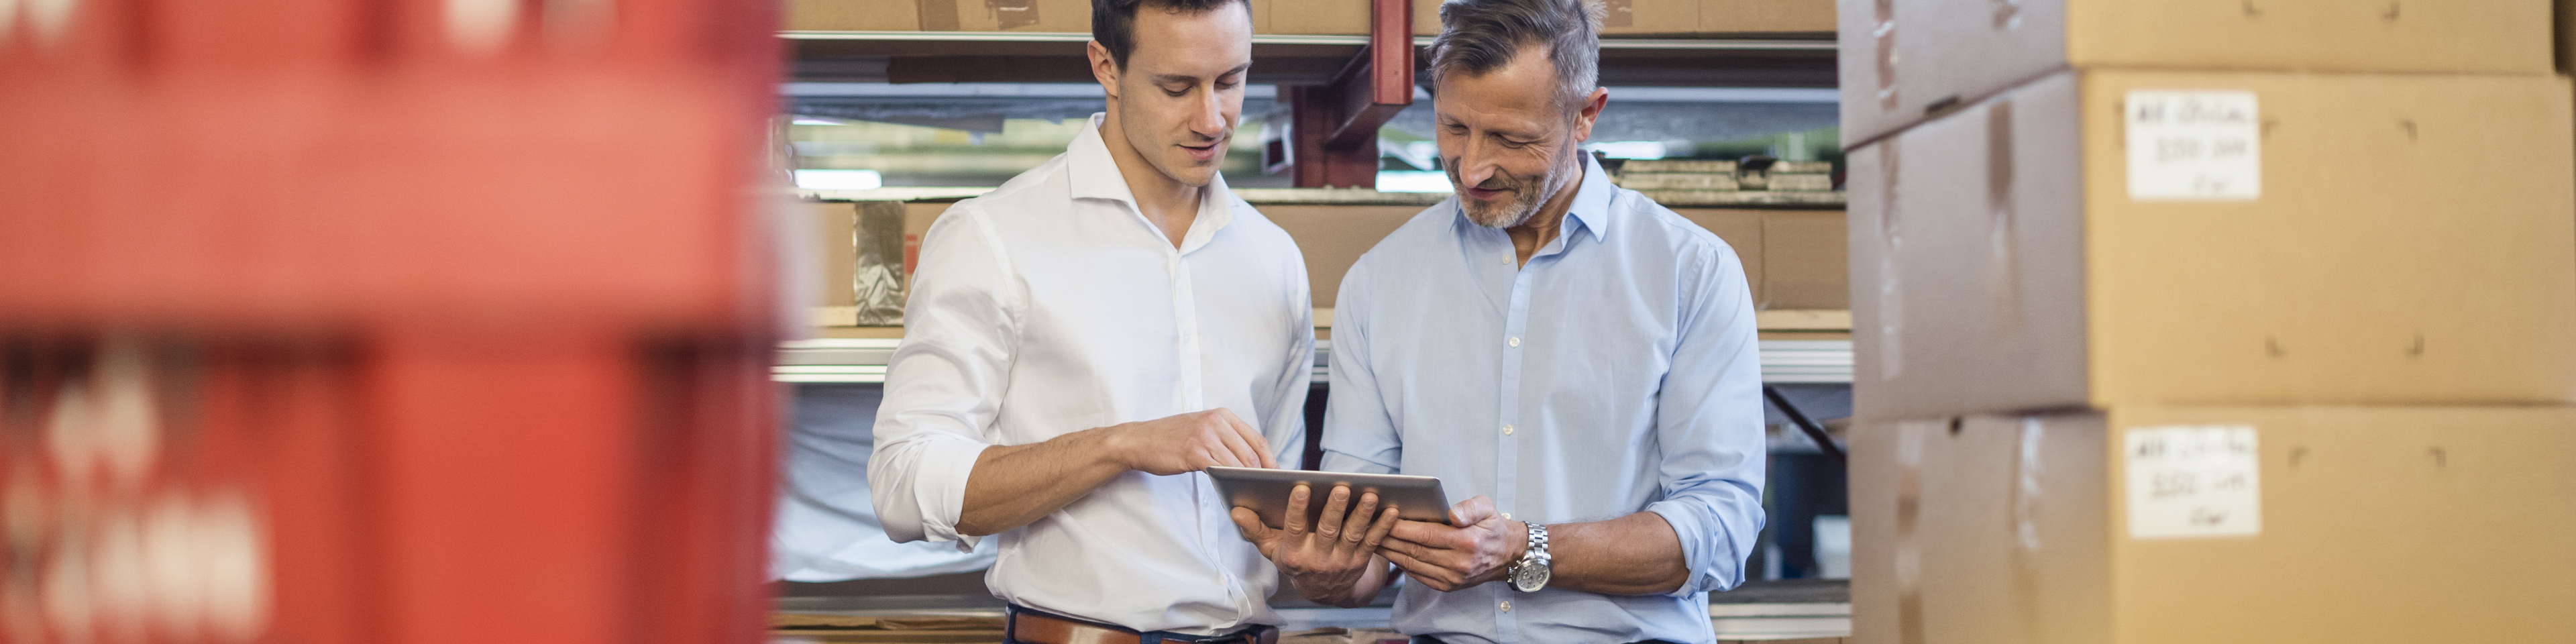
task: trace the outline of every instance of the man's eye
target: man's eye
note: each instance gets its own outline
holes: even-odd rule
[[[1176,97],[1183,96],[1189,92],[1188,88],[1185,87],[1177,90],[1168,88],[1164,90],[1168,95]]]

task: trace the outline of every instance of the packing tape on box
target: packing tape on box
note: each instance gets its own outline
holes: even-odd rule
[[[853,283],[855,317],[852,324],[862,326],[900,326],[903,321],[906,280],[904,225],[905,207],[904,202],[886,201],[859,202],[854,233],[856,250]]]
[[[1989,335],[2000,339],[2015,336],[2019,333],[2021,304],[2015,239],[2016,217],[2013,195],[2016,170],[2014,154],[2014,105],[2010,98],[2001,98],[1988,108],[1987,115],[1986,159],[1989,255],[1986,278],[1992,321],[1987,327]]]
[[[1921,473],[1925,438],[1924,423],[1906,422],[1897,424],[1898,440],[1897,450],[1898,482],[1896,516],[1896,543],[1894,561],[1900,644],[1923,644],[1925,640],[1920,579],[1922,562],[1918,535],[1920,523],[1922,488]]]
[[[2042,494],[2041,486],[2042,462],[2041,444],[2044,426],[2036,415],[2022,418],[2016,463],[2016,485],[2014,491],[2013,518],[2016,538],[2017,552],[2025,568],[2031,567],[2028,556],[2038,552],[2041,545],[2037,526]]]
[[[1898,57],[1895,47],[1895,10],[1896,0],[1874,0],[1874,13],[1871,33],[1875,44],[1875,54],[1877,70],[1877,95],[1882,109],[1892,111],[1897,109],[1898,100],[1896,84]]]
[[[2044,427],[2039,416],[2026,416],[2021,419],[2015,468],[2016,482],[2013,492],[2012,518],[2015,538],[2013,589],[2023,620],[2024,642],[2046,642],[2040,623],[2040,548],[2039,521],[2041,512],[2043,460],[2042,444]]]
[[[992,13],[1000,30],[1010,30],[1040,24],[1039,0],[985,0],[984,4],[988,12]]]
[[[1875,333],[1879,333],[1878,359],[1881,363],[1879,378],[1890,382],[1901,376],[1903,364],[1900,340],[1903,323],[1900,282],[1901,270],[1897,256],[1902,247],[1902,219],[1898,198],[1901,151],[1901,138],[1888,138],[1881,143],[1881,186],[1878,213],[1879,268],[1877,278],[1877,307]]]

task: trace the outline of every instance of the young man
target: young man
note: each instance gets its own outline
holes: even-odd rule
[[[906,314],[906,337],[890,361],[869,478],[887,534],[899,541],[1001,539],[999,558],[986,579],[995,596],[1011,602],[1010,639],[1016,642],[1265,642],[1281,620],[1265,603],[1276,584],[1274,568],[1229,528],[1228,509],[1201,469],[1210,466],[1271,467],[1301,446],[1313,340],[1306,270],[1290,237],[1229,192],[1217,171],[1237,126],[1250,54],[1251,21],[1245,0],[1095,0],[1090,60],[1108,106],[1063,154],[986,195],[954,205],[927,233]]]
[[[1433,44],[1430,62],[1438,143],[1458,195],[1420,214],[1363,256],[1345,277],[1337,303],[1324,470],[1437,476],[1453,495],[1477,495],[1451,509],[1454,525],[1385,520],[1364,494],[1345,519],[1345,489],[1308,491],[1328,508],[1319,524],[1270,530],[1241,510],[1235,519],[1308,598],[1346,605],[1369,600],[1392,578],[1389,562],[1413,579],[1394,610],[1394,625],[1421,643],[1710,642],[1706,592],[1733,587],[1764,518],[1759,504],[1765,454],[1754,316],[1741,263],[1723,241],[1634,192],[1615,187],[1581,148],[1608,97],[1597,85],[1595,19],[1579,0],[1454,0],[1442,6],[1443,32]]]

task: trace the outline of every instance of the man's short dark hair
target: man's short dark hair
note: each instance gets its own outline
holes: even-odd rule
[[[1134,26],[1136,15],[1140,8],[1148,7],[1188,15],[1197,15],[1216,10],[1229,4],[1245,3],[1248,16],[1250,8],[1247,0],[1092,0],[1092,38],[1107,49],[1117,67],[1123,70],[1130,54],[1134,48]]]
[[[1435,89],[1441,77],[1455,72],[1477,77],[1506,65],[1523,47],[1545,46],[1559,80],[1555,98],[1562,104],[1576,104],[1598,87],[1598,9],[1586,0],[1449,0],[1440,6],[1442,30],[1430,46],[1429,78]]]

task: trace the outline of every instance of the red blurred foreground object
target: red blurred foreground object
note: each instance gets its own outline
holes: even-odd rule
[[[765,374],[776,319],[772,265],[754,186],[776,72],[772,4],[695,0],[0,0],[0,643],[756,642],[766,618],[764,575],[774,396]]]

